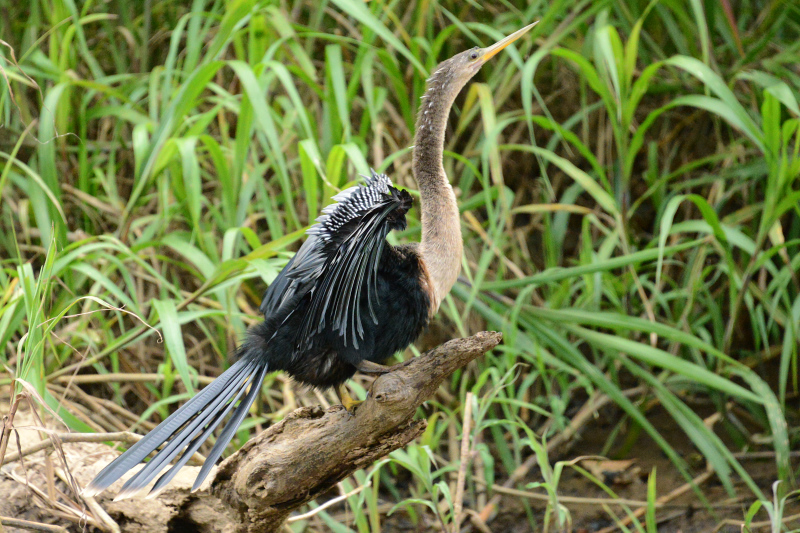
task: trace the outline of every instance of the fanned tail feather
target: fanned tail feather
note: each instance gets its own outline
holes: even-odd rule
[[[154,495],[165,486],[208,438],[235,406],[235,410],[217,440],[195,481],[192,490],[196,490],[202,483],[229,442],[257,396],[262,382],[268,370],[263,360],[245,356],[235,362],[232,366],[144,437],[103,469],[84,490],[84,494],[91,496],[100,493],[141,462],[161,445],[166,445],[133,476],[125,483],[116,499],[126,498],[142,490],[180,454],[178,461],[158,479],[150,494]],[[239,402],[248,387],[249,393]]]

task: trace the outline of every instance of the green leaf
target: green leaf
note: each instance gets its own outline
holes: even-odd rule
[[[411,52],[388,28],[369,11],[367,7],[369,4],[359,0],[333,0],[333,3],[337,5],[340,9],[360,22],[378,35],[388,44],[403,55],[420,73],[426,73],[427,71],[416,55]]]
[[[651,365],[663,368],[684,376],[691,381],[725,393],[732,396],[759,404],[763,401],[760,396],[723,377],[696,364],[686,361],[667,352],[642,343],[612,335],[598,332],[575,326],[569,326],[570,331],[599,347],[609,350],[617,350]]]
[[[656,467],[654,466],[648,478],[647,489],[647,500],[646,523],[647,533],[658,533],[656,515],[657,492],[656,487]]]
[[[717,96],[718,100],[703,96],[686,96],[675,99],[671,105],[689,105],[702,108],[717,114],[742,131],[763,151],[764,147],[760,129],[734,94],[718,74],[705,64],[695,58],[683,56],[675,56],[666,60],[665,64],[676,66],[682,69],[699,80],[712,92]]]
[[[619,211],[613,197],[608,193],[591,177],[572,163],[548,150],[539,147],[526,145],[501,145],[500,150],[514,150],[533,153],[549,161],[557,166],[570,177],[582,186],[585,191],[591,195],[595,201],[609,213],[614,216],[619,216]]]

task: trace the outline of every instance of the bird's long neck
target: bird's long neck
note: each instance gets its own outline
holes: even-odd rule
[[[421,254],[431,280],[434,296],[433,309],[434,313],[457,279],[460,269],[462,250],[462,241],[458,208],[453,190],[445,174],[442,162],[446,124],[451,106],[460,87],[454,88],[440,68],[428,81],[428,86],[422,100],[417,119],[415,141],[413,153],[413,171],[419,187],[421,198],[421,219],[422,225]]]

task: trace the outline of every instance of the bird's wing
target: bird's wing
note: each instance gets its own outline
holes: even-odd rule
[[[318,220],[307,232],[309,238],[268,288],[260,309],[268,318],[296,294],[309,292],[309,302],[297,337],[300,341],[300,348],[309,347],[316,335],[327,328],[339,334],[346,345],[358,346],[358,339],[364,337],[360,302],[365,290],[371,319],[375,320],[374,308],[376,296],[377,270],[387,235],[391,229],[390,221],[404,220],[404,215],[411,205],[410,195],[393,187],[389,178],[373,171],[364,186],[355,186],[343,191],[334,197],[337,203],[326,206]]]
[[[286,273],[293,268],[296,258],[300,251],[287,262],[287,263],[278,275],[268,287],[265,293],[259,309],[266,319],[268,319],[279,311],[284,303],[296,293],[299,285],[297,281],[289,278]],[[309,238],[301,247],[301,252],[305,246],[313,247]]]

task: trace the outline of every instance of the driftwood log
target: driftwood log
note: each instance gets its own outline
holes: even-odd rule
[[[435,393],[440,384],[453,372],[496,346],[501,340],[501,333],[483,332],[468,338],[453,340],[397,366],[389,373],[381,375],[373,382],[367,400],[356,408],[352,416],[342,406],[300,408],[250,441],[221,464],[213,481],[194,494],[182,489],[165,492],[156,501],[126,500],[107,504],[107,509],[122,527],[122,531],[183,531],[247,533],[278,531],[292,512],[327,491],[356,470],[367,467],[376,460],[405,445],[422,433],[427,425],[425,420],[413,420],[417,408]],[[153,521],[160,514],[162,522],[158,526],[146,517],[150,502],[167,510],[169,524],[165,523],[163,514],[154,509]]]

